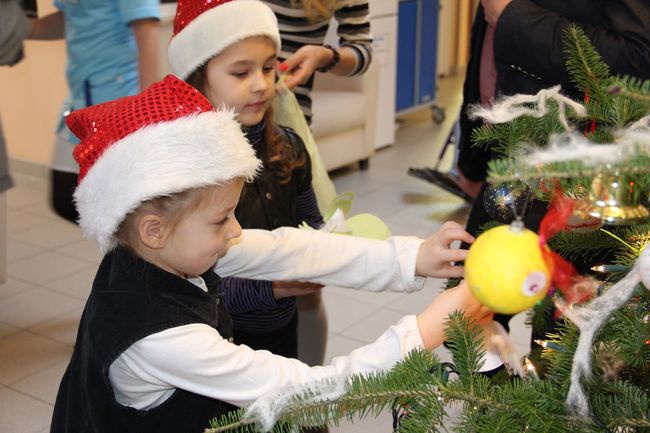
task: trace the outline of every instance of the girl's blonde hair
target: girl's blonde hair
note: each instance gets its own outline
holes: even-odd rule
[[[329,20],[335,12],[338,0],[291,0],[292,7],[300,5],[305,12],[309,20],[313,22]]]
[[[134,251],[139,239],[139,234],[137,225],[137,221],[140,216],[145,213],[156,213],[167,219],[167,226],[170,230],[169,234],[173,233],[182,219],[189,213],[199,208],[210,189],[208,186],[201,188],[196,188],[164,196],[156,197],[140,204],[140,206],[125,217],[120,224],[114,235],[118,245]]]

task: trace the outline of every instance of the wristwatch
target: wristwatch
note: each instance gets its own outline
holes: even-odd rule
[[[332,51],[333,55],[332,60],[326,65],[317,69],[317,71],[323,73],[327,72],[333,68],[339,63],[340,59],[340,55],[339,51],[335,48],[328,44],[323,45],[323,47]]]

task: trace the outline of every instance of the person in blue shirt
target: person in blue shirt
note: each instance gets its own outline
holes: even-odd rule
[[[70,94],[63,107],[61,118],[58,126],[51,174],[52,178],[51,199],[55,213],[75,223],[78,216],[71,198],[77,183],[77,166],[72,157],[72,151],[78,141],[65,125],[64,118],[70,111],[137,93],[158,79],[158,42],[159,0],[55,0],[54,4],[59,11],[36,20],[33,24],[31,39],[59,39],[65,37],[67,50],[66,76]]]

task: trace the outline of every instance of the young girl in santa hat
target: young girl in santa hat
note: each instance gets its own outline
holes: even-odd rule
[[[442,343],[444,322],[450,311],[459,309],[480,320],[487,316],[465,285],[444,292],[420,315],[404,317],[372,343],[335,360],[328,366],[310,367],[298,361],[231,343],[232,323],[222,300],[219,274],[276,280],[305,280],[371,290],[413,290],[424,281],[415,275],[439,277],[458,275],[459,270],[448,263],[465,259],[466,251],[448,249],[452,240],[473,240],[456,224],[448,224],[426,241],[411,237],[397,237],[382,241],[288,228],[273,231],[241,230],[234,213],[244,182],[253,178],[261,165],[230,111],[217,109],[192,87],[171,75],[138,95],[75,111],[66,120],[80,141],[73,154],[80,165],[80,177],[75,199],[84,235],[95,240],[106,254],[100,265],[80,323],[72,358],[61,383],[53,412],[52,433],[104,432],[137,433],[202,432],[211,418],[247,404],[272,391],[325,378],[343,379],[350,374],[389,369],[415,347],[432,349]]]
[[[253,0],[182,0],[178,2],[174,26],[174,34],[169,44],[168,55],[172,71],[204,94],[215,107],[224,105],[234,109],[250,143],[263,163],[259,174],[252,183],[246,184],[235,214],[242,227],[271,230],[285,226],[297,227],[303,221],[317,230],[323,223],[312,187],[310,158],[300,137],[290,129],[276,125],[273,121],[271,105],[275,95],[275,66],[281,43],[276,17],[272,10],[261,1]],[[223,281],[226,305],[233,317],[235,342],[289,357],[298,358],[297,340],[298,314],[295,295],[303,295],[319,289],[318,285],[297,282],[252,280],[239,278],[228,278]],[[323,338],[327,333],[326,329],[320,329]]]

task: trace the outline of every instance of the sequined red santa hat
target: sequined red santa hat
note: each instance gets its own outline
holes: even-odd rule
[[[172,74],[138,94],[74,111],[66,119],[69,129],[81,140],[74,150],[74,158],[80,164],[79,184],[73,196],[79,213],[79,224],[86,236],[98,242],[104,252],[109,250],[116,244],[113,235],[125,217],[142,203],[153,198],[200,187],[223,184],[237,177],[252,178],[260,167],[260,163],[235,118],[234,112],[224,109],[214,109],[208,100],[195,89]]]
[[[190,74],[229,46],[246,38],[254,36],[267,36],[276,44],[279,53],[281,46],[281,41],[276,17],[272,10],[260,0],[179,0],[174,21],[173,34],[168,47],[168,60],[172,72],[181,78],[186,79]]]

